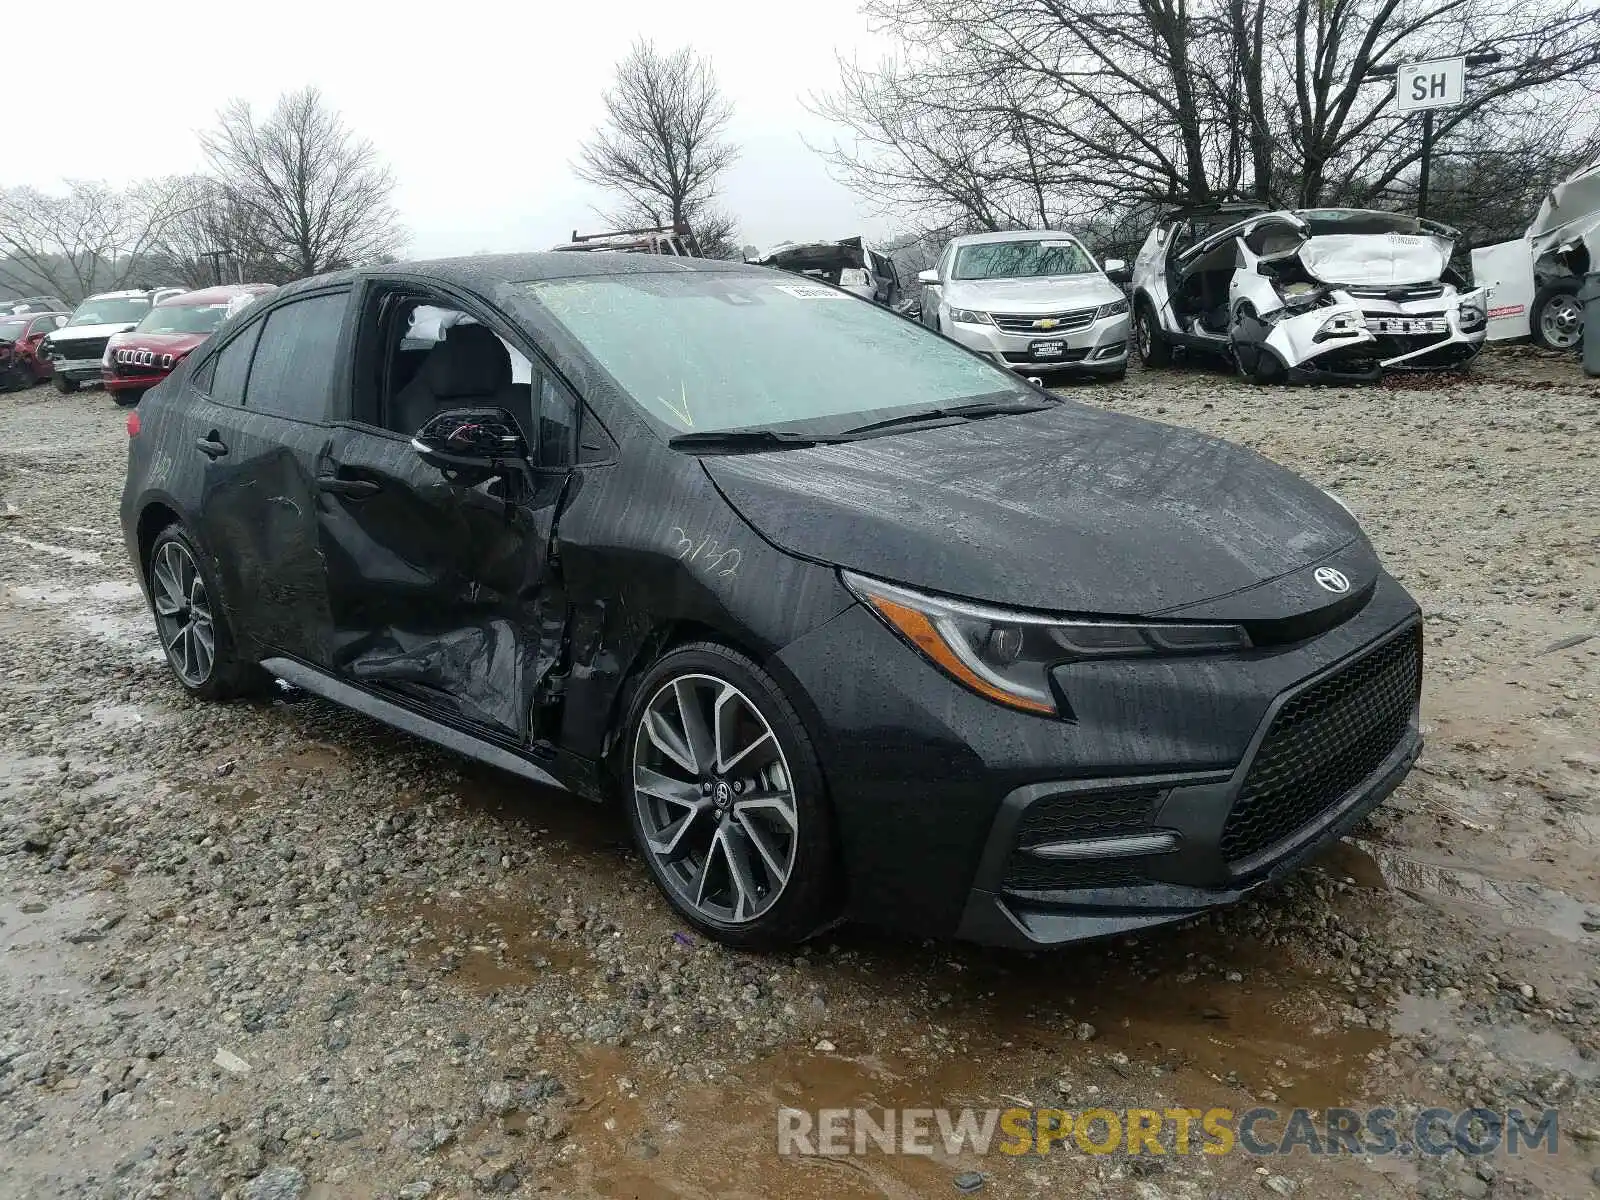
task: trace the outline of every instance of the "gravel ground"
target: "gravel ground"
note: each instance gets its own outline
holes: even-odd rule
[[[249,1198],[513,1195],[691,1197],[955,1195],[963,1172],[982,1171],[984,1196],[1579,1196],[1600,1188],[1600,885],[1595,848],[1600,832],[1600,390],[1570,362],[1525,350],[1487,355],[1468,377],[1367,389],[1258,389],[1208,371],[1139,372],[1076,397],[1244,441],[1337,492],[1361,515],[1388,564],[1428,614],[1424,760],[1366,827],[1273,895],[1173,932],[1041,957],[891,941],[848,927],[789,957],[730,953],[678,931],[610,811],[539,791],[294,692],[263,704],[192,704],[167,676],[116,528],[124,449],[123,414],[98,392],[63,398],[44,388],[0,398],[0,1196]],[[776,1105],[1011,1105],[1366,1106],[1560,1107],[1560,1153],[1511,1159],[1197,1156],[780,1159],[773,1153]]]

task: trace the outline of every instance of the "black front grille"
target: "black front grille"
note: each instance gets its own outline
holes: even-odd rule
[[[1444,293],[1444,286],[1441,282],[1384,286],[1380,285],[1349,285],[1347,289],[1352,296],[1360,298],[1384,298],[1396,303],[1402,303],[1419,300],[1440,298]]]
[[[1316,820],[1372,775],[1405,737],[1418,701],[1422,661],[1421,626],[1395,638],[1341,670],[1303,689],[1280,708],[1255,756],[1222,832],[1221,850],[1231,864],[1250,859]]]
[[[1024,813],[1015,833],[1016,845],[1010,858],[1002,885],[1005,890],[1055,890],[1072,888],[1117,886],[1144,881],[1139,859],[1050,861],[1027,853],[1028,848],[1050,843],[1148,832],[1164,791],[1154,788],[1048,795],[1034,802]]]
[[[101,358],[109,341],[109,337],[72,339],[58,338],[52,340],[52,357],[67,361],[80,361]]]
[[[1029,352],[1004,352],[1003,357],[1008,364],[1029,364],[1041,367],[1048,367],[1054,364],[1081,362],[1087,358],[1091,348],[1072,348],[1068,347],[1060,354],[1049,357],[1036,357]]]

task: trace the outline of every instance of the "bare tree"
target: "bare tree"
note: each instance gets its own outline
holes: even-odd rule
[[[687,47],[662,55],[648,40],[636,42],[617,68],[616,80],[604,97],[607,119],[584,146],[574,170],[579,178],[616,194],[621,200],[613,216],[621,224],[643,217],[656,226],[687,223],[708,241],[733,243],[735,231],[728,219],[711,208],[720,178],[737,156],[737,149],[724,139],[733,109],[720,93],[709,62]]]
[[[266,282],[285,282],[345,265],[359,265],[395,251],[404,241],[391,200],[396,182],[371,142],[348,129],[340,115],[326,107],[317,89],[309,87],[283,95],[267,118],[259,122],[248,103],[237,99],[221,110],[217,127],[201,136],[201,145],[220,188],[220,206],[213,212],[224,248],[262,273]]]
[[[1392,86],[1362,83],[1378,64],[1499,49],[1502,61],[1474,80],[1466,103],[1435,120],[1440,154],[1533,145],[1527,117],[1540,112],[1562,146],[1582,140],[1584,105],[1592,116],[1600,78],[1600,5],[1539,0],[865,0],[873,25],[898,43],[897,56],[874,67],[842,62],[840,86],[813,105],[848,131],[826,153],[837,170],[869,198],[930,228],[961,219],[989,229],[1019,224],[1071,224],[1142,206],[1244,197],[1285,205],[1404,203],[1421,159],[1420,123],[1394,112]]]
[[[144,277],[159,266],[150,256],[168,228],[183,215],[191,198],[181,177],[146,181],[121,190],[101,182],[68,181],[64,193],[54,194],[27,187],[0,189],[0,284],[16,292],[47,292],[74,303],[93,292],[161,282]]]

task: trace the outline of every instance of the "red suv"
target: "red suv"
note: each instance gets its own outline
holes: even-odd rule
[[[225,285],[174,295],[154,305],[133,330],[110,337],[102,362],[102,383],[118,405],[136,404],[145,391],[161,382],[187,355],[206,340],[226,319],[276,288],[266,284]]]
[[[39,345],[45,336],[65,324],[69,316],[67,312],[27,312],[12,315],[0,314],[0,391],[29,387],[50,377],[52,370],[51,362],[38,354]]]

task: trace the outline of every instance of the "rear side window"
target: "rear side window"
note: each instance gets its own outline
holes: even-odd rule
[[[227,344],[204,370],[209,379],[201,378],[200,384],[214,402],[235,405],[242,404],[252,355],[260,332],[260,324],[255,324]]]
[[[348,292],[313,297],[290,303],[271,311],[265,319],[245,396],[245,407],[302,421],[321,422],[329,419],[339,343],[349,298]]]

